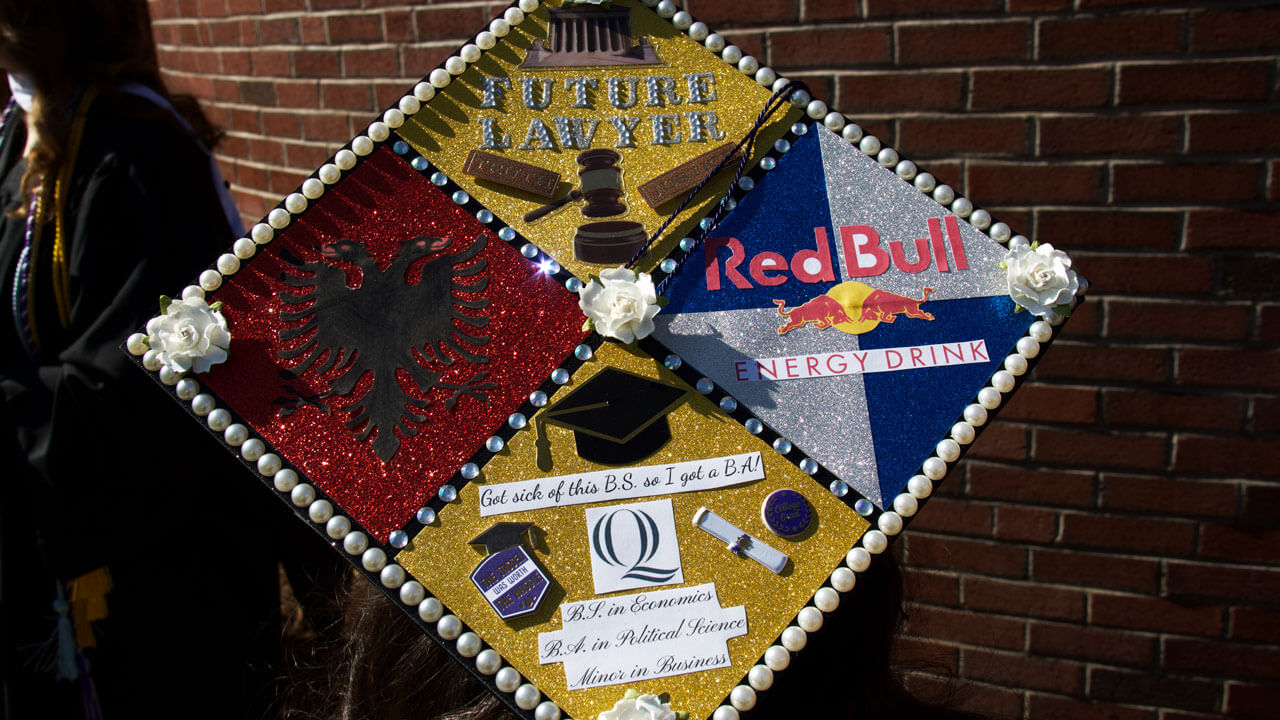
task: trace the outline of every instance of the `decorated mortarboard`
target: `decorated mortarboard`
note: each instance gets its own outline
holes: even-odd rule
[[[716,34],[669,2],[549,3],[520,0],[425,78],[281,202],[126,344],[126,349],[256,476],[514,710],[536,720],[626,717],[630,709],[729,720],[749,712],[872,561],[904,527],[1018,384],[1084,290],[1065,253],[1030,242]]]

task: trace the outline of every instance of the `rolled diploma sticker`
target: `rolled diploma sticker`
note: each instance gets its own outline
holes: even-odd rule
[[[781,574],[789,559],[786,555],[740,529],[707,508],[702,507],[694,515],[692,524],[726,543],[731,552],[740,553],[757,562],[776,574]]]

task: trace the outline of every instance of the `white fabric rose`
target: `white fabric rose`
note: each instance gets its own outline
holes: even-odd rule
[[[1054,308],[1064,305],[1070,305],[1079,288],[1080,281],[1076,273],[1071,268],[1072,261],[1067,254],[1046,243],[1033,248],[1025,245],[1010,249],[1004,260],[1010,297],[1020,306],[1037,315],[1046,316],[1054,312]]]
[[[150,348],[156,351],[161,362],[172,371],[184,373],[193,369],[197,372],[207,372],[213,365],[227,361],[231,338],[225,319],[220,312],[210,308],[204,299],[173,299],[163,313],[148,322],[146,328]]]
[[[598,720],[676,720],[678,714],[670,708],[669,704],[661,702],[657,696],[650,694],[645,694],[634,697],[625,697],[616,703],[612,710],[604,711],[598,716]]]
[[[593,280],[578,290],[580,307],[600,335],[629,343],[647,336],[653,332],[654,326],[652,319],[660,310],[654,284],[649,274],[636,272],[624,267],[601,271],[599,281]]]

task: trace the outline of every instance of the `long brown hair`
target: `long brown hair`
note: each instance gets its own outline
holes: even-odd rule
[[[338,580],[338,598],[314,598],[311,606],[299,612],[285,638],[286,670],[277,710],[280,720],[410,720],[517,720],[513,714],[449,654],[443,651],[370,583],[349,570]]]
[[[54,176],[66,158],[76,104],[88,88],[97,87],[104,99],[116,99],[113,90],[124,83],[140,83],[168,100],[193,130],[196,137],[211,148],[219,136],[192,97],[170,95],[161,78],[147,0],[0,0],[0,54],[19,71],[31,78],[37,98],[27,119],[28,129],[39,138],[28,155],[22,186],[26,199],[43,180]],[[166,109],[149,108],[143,113],[157,117],[172,117]]]

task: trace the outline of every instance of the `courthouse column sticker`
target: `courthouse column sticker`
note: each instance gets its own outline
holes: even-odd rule
[[[562,629],[539,634],[539,659],[542,664],[563,663],[568,689],[573,690],[672,676],[731,666],[727,640],[749,632],[744,606],[721,608],[714,583],[689,587],[566,603],[561,607]]]

